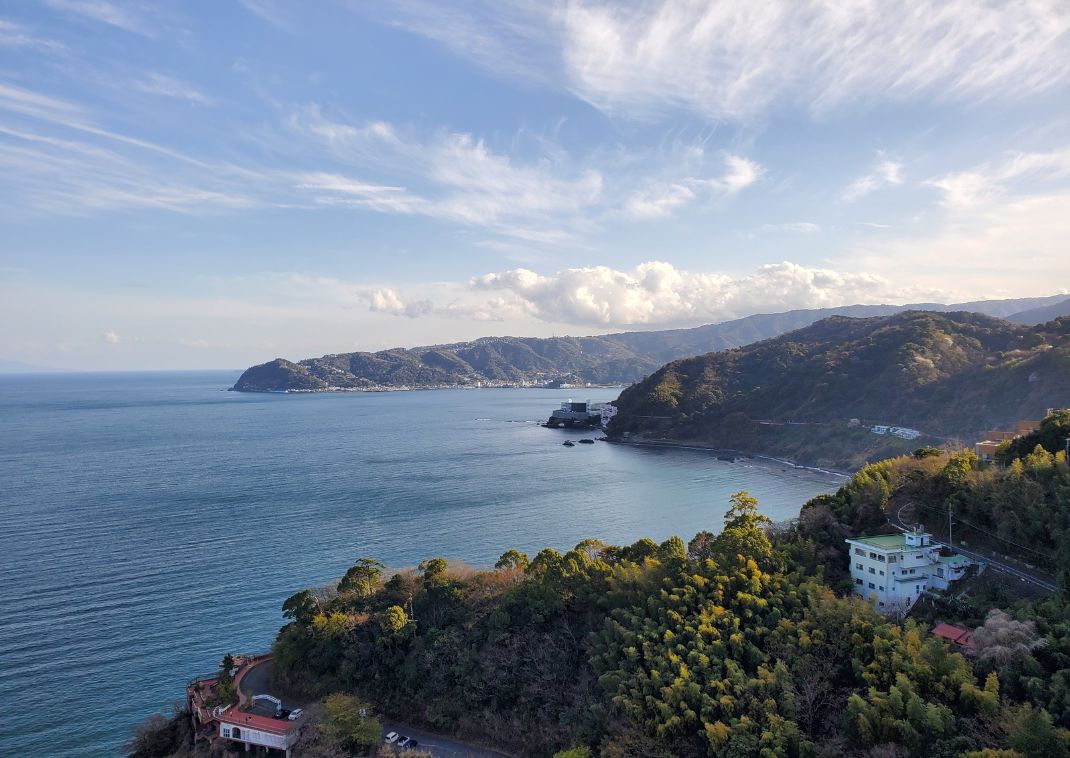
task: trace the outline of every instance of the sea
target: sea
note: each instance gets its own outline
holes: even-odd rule
[[[223,653],[267,651],[282,622],[280,603],[294,591],[335,581],[358,557],[372,556],[397,569],[437,556],[485,568],[511,547],[533,554],[547,545],[564,551],[587,537],[618,544],[719,530],[731,494],[746,488],[774,521],[793,518],[807,498],[834,489],[840,481],[828,474],[763,460],[723,461],[708,452],[643,448],[608,443],[561,445],[564,440],[599,436],[597,431],[550,430],[538,425],[565,399],[611,401],[619,389],[499,389],[311,394],[251,394],[228,392],[238,372],[0,375],[0,756],[119,757],[134,725],[181,700],[188,679],[215,670]]]

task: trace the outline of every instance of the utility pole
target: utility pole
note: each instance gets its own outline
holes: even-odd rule
[[[952,507],[949,502],[948,510],[949,528],[948,542],[949,546],[953,548],[952,531]]]

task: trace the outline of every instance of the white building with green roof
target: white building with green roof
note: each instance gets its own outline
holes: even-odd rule
[[[880,612],[890,615],[905,614],[928,588],[946,589],[954,579],[961,578],[969,561],[961,556],[950,556],[966,563],[960,567],[959,561],[946,562],[941,558],[939,548],[933,545],[929,533],[917,529],[909,533],[852,538],[846,540],[850,547],[851,574],[855,593],[873,602]]]

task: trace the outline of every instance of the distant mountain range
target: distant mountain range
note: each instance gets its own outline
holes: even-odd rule
[[[1029,328],[978,313],[913,311],[862,319],[835,316],[778,337],[734,349],[671,362],[621,394],[609,433],[616,438],[664,440],[788,457],[804,462],[845,467],[956,437],[971,442],[989,428],[1008,428],[1019,419],[1041,419],[1048,407],[1070,407],[1070,316]],[[915,441],[873,434],[866,426],[891,425],[916,429],[924,434]]]
[[[1013,318],[1068,301],[1066,294],[1049,297],[983,301],[956,304],[862,305],[761,314],[726,322],[686,329],[632,332],[586,337],[525,338],[521,337],[486,337],[469,342],[379,351],[335,354],[293,362],[281,358],[247,369],[232,388],[239,391],[324,391],[332,388],[355,389],[410,387],[569,383],[617,384],[638,381],[671,360],[741,346],[796,330],[830,316],[869,317],[887,315],[907,310],[968,311]]]
[[[28,364],[19,361],[5,360],[0,359],[0,374],[25,373],[34,373],[55,372],[60,370]]]

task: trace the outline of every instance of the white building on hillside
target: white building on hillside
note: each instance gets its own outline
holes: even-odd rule
[[[956,559],[950,563],[941,558],[939,548],[931,544],[931,534],[916,530],[902,534],[852,538],[846,540],[850,547],[851,574],[854,581],[854,592],[862,597],[873,601],[879,611],[889,615],[901,615],[907,612],[927,588],[946,589],[951,581],[961,578],[969,561],[961,556],[952,556],[947,560]]]

